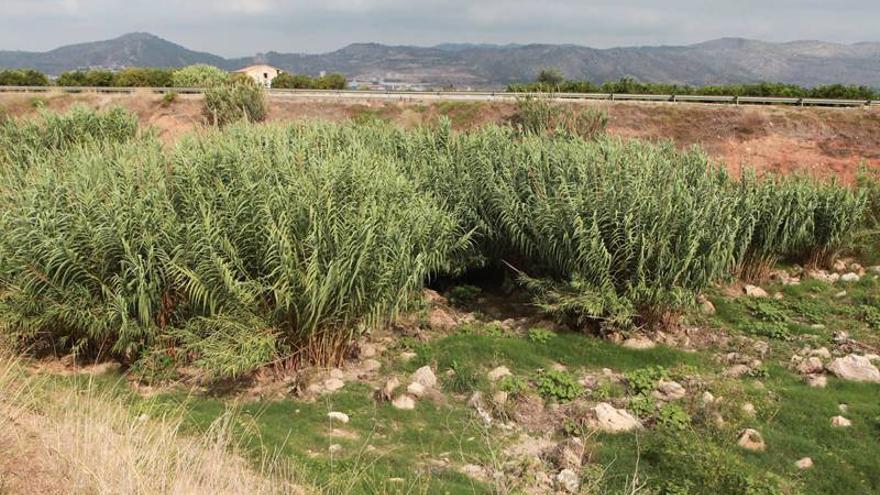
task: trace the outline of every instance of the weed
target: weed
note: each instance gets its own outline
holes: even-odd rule
[[[471,285],[465,285],[467,284],[454,287],[448,291],[447,296],[451,304],[458,306],[465,306],[476,301],[479,296],[483,293],[481,288]]]
[[[500,390],[507,392],[512,397],[522,396],[528,389],[529,385],[528,381],[521,377],[510,375],[501,379],[498,386]]]
[[[545,398],[563,402],[573,400],[580,396],[582,392],[582,388],[572,376],[565,371],[555,370],[548,370],[539,374],[536,379],[537,390]]]
[[[691,416],[679,405],[670,403],[663,406],[657,411],[656,417],[658,424],[664,427],[673,429],[682,430],[688,427],[691,422]]]
[[[655,366],[632,371],[624,374],[624,378],[632,395],[649,395],[657,386],[660,380],[668,378],[668,372],[666,368]]]
[[[545,345],[549,343],[551,339],[555,336],[555,333],[548,329],[541,327],[536,327],[528,330],[528,338],[530,342],[541,345]]]

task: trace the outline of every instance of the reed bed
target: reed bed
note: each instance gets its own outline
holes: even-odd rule
[[[189,137],[171,149],[164,149],[149,133],[137,134],[121,114],[73,115],[56,118],[103,123],[59,133],[49,124],[30,126],[14,121],[0,128],[0,142],[11,142],[22,129],[34,137],[1,158],[0,312],[12,337],[23,344],[44,343],[132,360],[157,345],[177,349],[218,376],[238,376],[274,360],[331,364],[339,362],[352,340],[369,328],[386,323],[416,303],[426,280],[437,275],[454,275],[489,264],[507,265],[542,308],[574,326],[659,326],[668,324],[708,286],[737,274],[758,280],[782,256],[824,263],[848,244],[866,203],[862,192],[801,177],[733,178],[699,151],[593,135],[588,140],[569,133],[525,133],[513,127],[492,126],[468,133],[454,133],[449,124],[407,131],[381,125],[344,125],[314,122],[261,126],[239,124]]]

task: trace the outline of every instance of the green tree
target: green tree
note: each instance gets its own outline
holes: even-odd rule
[[[173,71],[169,69],[153,68],[128,68],[120,71],[116,74],[114,85],[120,87],[171,87],[173,84]]]
[[[174,87],[208,88],[217,86],[226,82],[230,79],[229,73],[219,68],[210,65],[202,64],[196,64],[176,70],[173,74],[172,81]]]
[[[540,71],[536,79],[536,82],[555,87],[560,85],[565,82],[565,76],[558,68],[546,68]]]
[[[0,86],[45,86],[49,85],[48,78],[40,72],[32,69],[16,69],[14,70],[8,70],[0,71]]]

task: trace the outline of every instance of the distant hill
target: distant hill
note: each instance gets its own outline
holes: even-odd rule
[[[45,53],[0,51],[0,68],[31,67],[52,74],[74,69],[91,67],[120,68],[130,66],[176,67],[196,63],[206,63],[229,69],[236,69],[257,61],[269,63],[291,72],[316,74],[321,71],[345,73],[349,78],[393,80],[465,87],[500,87],[510,83],[530,80],[544,67],[558,67],[569,78],[590,80],[597,83],[629,76],[645,81],[698,85],[765,81],[786,82],[809,86],[831,83],[857,84],[880,87],[880,43],[858,43],[849,45],[817,41],[774,43],[736,38],[725,38],[687,46],[653,46],[598,49],[574,45],[529,44],[525,45],[443,44],[435,47],[391,46],[372,43],[353,44],[336,51],[320,54],[302,54],[271,52],[245,58],[227,59],[212,54],[194,51],[147,33],[133,33],[111,40],[65,46]]]

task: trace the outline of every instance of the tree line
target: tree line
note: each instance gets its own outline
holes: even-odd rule
[[[533,82],[509,84],[507,90],[511,92],[552,93],[603,93],[653,95],[743,96],[846,99],[880,100],[880,90],[864,86],[833,84],[824,85],[808,88],[794,84],[767,82],[744,84],[729,84],[702,86],[697,86],[644,82],[628,77],[599,84],[584,80],[570,80],[565,78],[560,71],[553,69],[546,69],[541,71]]]
[[[65,87],[175,87],[179,88],[190,87],[205,88],[213,86],[230,78],[230,73],[214,66],[197,64],[181,68],[147,68],[135,67],[114,71],[103,69],[78,70],[65,72],[52,82],[47,75],[32,69],[13,69],[0,71],[0,86],[33,86],[42,87],[54,85]],[[273,82],[273,88],[300,89],[344,89],[347,85],[347,78],[341,74],[329,74],[318,77],[312,77],[302,74],[281,73]]]

